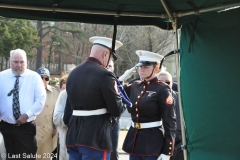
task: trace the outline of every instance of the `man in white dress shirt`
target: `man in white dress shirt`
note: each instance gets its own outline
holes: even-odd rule
[[[35,118],[42,110],[44,106],[46,98],[46,92],[40,76],[35,72],[27,69],[27,60],[26,51],[19,49],[10,51],[10,62],[11,68],[3,71],[0,74],[0,118],[1,119],[0,126],[0,130],[4,138],[7,155],[7,159],[15,158],[20,159],[35,159],[37,148],[36,140],[35,137],[36,133]]]

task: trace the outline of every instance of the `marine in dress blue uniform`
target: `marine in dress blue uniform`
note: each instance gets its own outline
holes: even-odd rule
[[[64,117],[64,121],[68,128],[66,139],[66,144],[68,148],[68,152],[71,160],[109,160],[112,150],[111,131],[112,133],[112,117],[119,117],[125,109],[121,97],[118,92],[116,78],[114,74],[106,69],[112,43],[112,39],[104,37],[93,37],[89,39],[93,44],[90,56],[86,61],[71,71],[70,75],[69,75],[66,88],[68,96],[65,109]],[[116,41],[115,50],[120,47],[123,43]]]
[[[138,80],[134,81],[131,85],[125,86],[125,90],[129,97],[133,105],[132,107],[128,109],[131,112],[132,124],[128,132],[123,145],[123,150],[130,154],[130,160],[169,160],[170,156],[172,156],[174,148],[175,133],[176,127],[176,118],[174,108],[174,100],[171,95],[169,86],[164,83],[160,82],[155,75],[156,72],[153,69],[150,76],[144,79],[140,76],[142,80]],[[151,66],[156,70],[162,58],[163,57],[155,53],[140,50],[136,52],[139,57],[139,62],[138,67]]]

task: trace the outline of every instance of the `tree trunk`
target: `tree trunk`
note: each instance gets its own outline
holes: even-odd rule
[[[60,52],[58,53],[59,55],[59,60],[58,65],[59,63],[58,68],[58,72],[61,76],[61,72],[64,71],[64,67],[63,58],[64,55]]]
[[[2,55],[1,66],[1,72],[3,69],[4,57]]]
[[[43,51],[42,46],[42,30],[43,24],[42,26],[42,21],[37,21],[37,26],[39,41],[40,46],[37,48],[36,64],[36,69],[34,70],[36,70],[41,67],[42,67],[42,49]]]
[[[9,58],[5,57],[5,61],[6,61],[5,65],[5,69],[8,69],[8,59]]]
[[[50,69],[51,60],[51,56],[54,51],[53,52],[52,47],[53,49],[52,44],[49,49],[48,61],[47,65],[48,64],[47,68],[48,66]],[[53,45],[53,42],[52,43]]]
[[[150,26],[148,29],[148,33],[149,47],[149,51],[153,52],[151,51],[153,51],[153,46],[152,39],[151,35],[152,37],[152,30]]]

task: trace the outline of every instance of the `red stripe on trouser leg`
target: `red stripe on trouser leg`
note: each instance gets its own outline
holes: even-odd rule
[[[103,160],[107,160],[107,151],[104,151],[103,156]]]

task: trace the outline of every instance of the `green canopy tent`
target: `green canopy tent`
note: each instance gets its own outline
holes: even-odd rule
[[[147,0],[127,0],[93,0],[89,1],[85,0],[55,0],[51,1],[43,0],[0,0],[0,16],[28,19],[46,20],[53,21],[66,21],[105,24],[114,24],[114,20],[117,16],[118,21],[118,25],[154,25],[166,30],[174,29],[176,33],[175,44],[175,48],[178,49],[177,33],[176,31],[181,25],[180,48],[180,54],[176,59],[180,88],[180,96],[183,113],[183,118],[185,122],[187,160],[238,160],[240,156],[240,152],[238,152],[240,139],[240,121],[238,117],[240,110],[238,107],[240,97],[238,93],[240,76],[238,70],[240,66],[239,60],[240,56],[239,52],[240,46],[240,8],[237,8],[240,4],[239,0]],[[223,10],[230,7],[236,7],[227,10]]]

